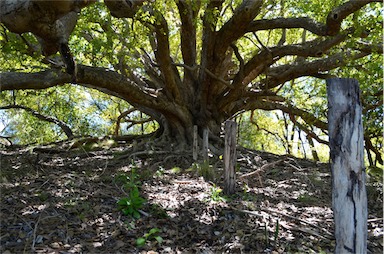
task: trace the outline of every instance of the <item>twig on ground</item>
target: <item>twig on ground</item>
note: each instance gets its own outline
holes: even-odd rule
[[[280,159],[280,160],[266,164],[264,165],[252,172],[239,176],[240,181],[241,180],[247,177],[254,176],[252,175],[257,175],[261,186],[263,186],[261,179],[260,174],[261,173],[269,168],[274,166],[284,161],[284,159]]]
[[[37,221],[33,230],[33,236],[31,249],[34,251],[35,251],[36,235],[37,230],[39,222],[40,222],[41,217],[41,213],[40,213]]]
[[[382,221],[384,220],[384,218],[374,218],[372,219],[368,219],[367,222],[371,222]]]
[[[316,228],[322,231],[330,237],[333,238],[333,235],[325,229],[317,225],[299,218],[281,212],[266,208],[260,208],[260,210],[269,213],[273,213],[289,218],[300,222],[311,226]],[[256,216],[261,216],[260,214],[255,211],[243,210],[232,208],[233,209],[237,211]]]

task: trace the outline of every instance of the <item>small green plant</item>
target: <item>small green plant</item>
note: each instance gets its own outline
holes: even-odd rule
[[[213,185],[210,189],[210,200],[214,201],[215,202],[219,202],[228,200],[225,198],[227,197],[224,197],[220,194],[222,194],[222,190],[221,188],[216,186],[217,185]]]
[[[154,175],[157,177],[162,177],[165,173],[165,169],[163,167],[159,167],[159,168],[155,173]]]
[[[131,216],[136,219],[140,218],[140,216],[139,209],[142,208],[143,204],[146,200],[139,196],[141,195],[140,194],[138,189],[136,185],[129,193],[129,196],[127,197],[122,198],[117,202],[119,210],[121,210],[122,211],[124,215],[128,215]]]
[[[122,184],[124,189],[128,192],[128,196],[122,198],[117,202],[118,208],[124,215],[128,215],[136,219],[140,218],[139,208],[140,210],[146,200],[140,196],[138,185],[142,182],[139,181],[139,176],[136,172],[136,167],[133,167],[130,172],[130,174],[124,173],[119,174],[115,177],[115,181],[120,184]]]
[[[279,220],[277,220],[276,223],[274,235],[274,248],[276,248],[278,243],[279,231]]]
[[[307,193],[303,193],[305,194],[300,195],[297,199],[300,203],[307,204],[307,205],[314,204],[318,201],[318,199]]]
[[[155,240],[158,244],[161,244],[163,242],[163,238],[162,237],[158,235],[161,231],[160,229],[156,228],[152,228],[149,232],[143,235],[143,237],[140,237],[136,239],[136,244],[139,248],[140,247],[144,246],[147,242]]]
[[[215,178],[215,173],[213,168],[214,167],[210,165],[208,160],[206,160],[202,163],[193,163],[192,168],[192,170],[197,171],[199,175],[203,177],[206,181],[213,181]]]
[[[133,189],[139,185],[140,185],[139,176],[136,172],[135,168],[132,168],[131,172],[130,170],[130,175],[123,173],[116,175],[115,180],[118,183],[122,184],[127,191],[129,191],[132,189]]]
[[[40,192],[42,193],[38,193],[37,195],[40,200],[40,201],[44,202],[48,200],[50,196],[50,194],[46,192]]]
[[[180,167],[179,167],[173,167],[171,170],[172,173],[174,174],[178,174],[183,171],[182,170]]]

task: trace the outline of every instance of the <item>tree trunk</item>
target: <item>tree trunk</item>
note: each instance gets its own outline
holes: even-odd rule
[[[330,148],[331,167],[332,175],[332,197],[335,226],[335,234],[336,242],[335,253],[367,253],[367,213],[366,178],[364,166],[364,155],[362,117],[362,111],[360,99],[360,92],[358,82],[353,79],[342,79],[334,78],[327,80],[327,86],[329,113],[328,113]]]

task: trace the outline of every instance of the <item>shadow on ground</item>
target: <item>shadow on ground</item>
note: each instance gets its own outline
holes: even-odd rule
[[[115,148],[107,151],[63,151],[50,154],[26,149],[5,150],[0,152],[1,182],[1,253],[307,253],[332,252],[334,244],[329,170],[327,165],[294,158],[253,151],[242,150],[238,157],[239,165],[238,176],[254,171],[269,163],[280,161],[271,168],[238,181],[237,194],[226,198],[220,191],[221,161],[215,162],[211,168],[216,176],[212,181],[205,181],[197,171],[186,166],[180,168],[172,167],[172,160],[164,164],[164,157],[140,158],[119,159],[123,148]],[[368,248],[371,253],[381,253],[383,244],[382,201],[381,184],[373,183],[368,186],[369,202],[369,235]],[[141,218],[136,220],[122,214],[117,208],[117,201],[128,195],[115,176],[121,174],[131,175],[134,168],[138,176],[140,193],[147,201],[141,209]],[[139,237],[146,237],[144,246],[138,247],[136,242]],[[151,236],[147,234],[156,228],[160,230]],[[157,237],[162,239],[160,244]]]

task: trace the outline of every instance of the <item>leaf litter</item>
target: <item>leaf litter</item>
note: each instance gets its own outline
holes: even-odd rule
[[[320,253],[332,253],[334,246],[329,165],[286,156],[279,156],[263,152],[239,149],[237,177],[237,193],[227,198],[221,193],[222,175],[222,161],[218,160],[211,163],[213,179],[205,180],[192,164],[188,156],[180,157],[174,156],[164,163],[164,155],[142,154],[128,158],[124,147],[88,152],[80,150],[40,149],[20,148],[0,150],[1,202],[1,253],[149,253]],[[368,253],[382,253],[383,243],[382,183],[368,183],[369,214],[368,227]],[[138,211],[141,217],[137,219],[124,215],[118,208],[117,202],[127,196],[127,192],[116,179],[121,174],[131,176],[134,169],[138,177],[137,185],[141,195],[146,201]]]

